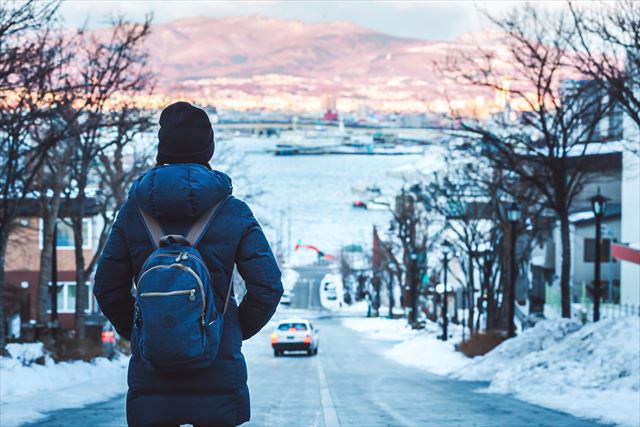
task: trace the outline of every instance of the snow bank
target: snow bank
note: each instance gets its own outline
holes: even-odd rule
[[[584,326],[570,319],[562,319],[543,321],[514,338],[504,342],[485,356],[469,359],[454,349],[454,343],[459,341],[461,329],[452,324],[454,339],[446,342],[439,341],[440,326],[430,321],[423,331],[412,331],[403,319],[392,320],[380,318],[344,319],[344,324],[372,339],[390,341],[389,346],[382,349],[384,355],[400,363],[461,380],[485,381],[490,384],[484,392],[512,394],[522,400],[582,417],[629,426],[640,426],[640,320],[637,316],[604,320]]]
[[[353,319],[343,319],[345,326],[364,334],[371,339],[391,341],[401,341],[384,351],[385,356],[405,365],[421,368],[440,375],[446,375],[459,369],[469,363],[469,359],[455,350],[454,345],[455,339],[444,342],[437,337],[442,332],[439,325],[429,321],[424,330],[418,331],[411,329],[405,319],[371,318],[365,318]],[[453,325],[451,331],[457,335],[457,327]]]
[[[284,268],[282,272],[282,276],[281,280],[283,285],[284,290],[292,292],[294,288],[297,281],[299,277],[299,273],[293,269],[289,268]]]
[[[37,344],[11,344],[6,347],[14,358],[0,357],[0,426],[16,426],[42,418],[46,412],[60,409],[81,407],[88,404],[106,400],[125,393],[127,389],[126,377],[128,362],[128,357],[121,356],[117,359],[110,361],[105,358],[98,358],[89,363],[80,361],[55,363],[49,358],[45,358],[45,365],[25,364],[24,360],[34,360],[44,355],[42,346]]]
[[[517,362],[529,354],[547,349],[561,342],[567,335],[580,329],[582,324],[568,319],[558,319],[538,322],[534,328],[527,329],[515,338],[505,341],[485,356],[476,357],[467,369],[458,374],[458,378],[473,381],[490,381],[498,374],[512,364]]]
[[[450,341],[445,342],[429,335],[419,335],[414,338],[394,346],[385,352],[386,356],[403,364],[416,367],[427,370],[438,375],[447,375],[458,371],[469,363],[469,359],[461,353],[457,352]]]
[[[520,399],[543,406],[571,413],[575,415],[628,426],[640,426],[640,319],[635,317],[600,320],[582,327],[568,320],[543,322],[515,339],[506,341],[489,354],[472,362],[460,378],[490,381],[489,392],[514,394]]]
[[[343,324],[347,327],[361,333],[365,334],[367,338],[379,340],[398,341],[403,341],[415,336],[417,332],[410,328],[405,319],[392,319],[378,317],[374,318],[347,318],[343,319]]]
[[[47,354],[42,343],[38,342],[36,343],[23,343],[25,344],[11,343],[7,344],[5,348],[8,351],[12,358],[18,360],[23,366],[29,366],[37,362],[54,363]]]

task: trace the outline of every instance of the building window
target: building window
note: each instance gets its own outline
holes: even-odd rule
[[[58,286],[57,307],[58,313],[75,313],[76,295],[77,290],[75,282],[58,282]],[[88,315],[92,312],[93,306],[92,288],[89,282],[85,285],[87,286],[85,307],[85,311]],[[52,312],[49,308],[48,313]],[[50,299],[48,304],[50,307]]]
[[[594,238],[584,238],[584,263],[595,263],[595,249],[596,247]],[[609,262],[610,258],[610,239],[602,239],[601,244],[601,262]]]
[[[59,219],[57,221],[57,249],[74,249],[74,234],[71,226]],[[92,232],[91,221],[89,218],[85,218],[82,223],[83,231],[83,249],[91,249],[91,241],[92,237],[91,232]],[[43,221],[40,219],[40,230],[39,241],[40,249],[43,249]]]

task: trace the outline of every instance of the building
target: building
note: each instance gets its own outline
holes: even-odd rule
[[[629,117],[625,115],[624,126],[624,138],[628,149],[623,153],[622,164],[622,201],[620,242],[613,245],[613,256],[621,262],[621,290],[620,303],[640,306],[640,141],[640,131],[637,126]]]
[[[16,226],[10,237],[5,260],[4,308],[5,320],[8,325],[7,336],[19,337],[22,328],[35,325],[37,316],[38,286],[40,267],[40,256],[42,249],[42,223],[39,200],[27,199],[21,205]],[[57,268],[58,288],[57,307],[59,324],[66,329],[73,329],[76,298],[74,237],[71,227],[61,220],[57,222]],[[102,222],[99,216],[99,206],[91,199],[87,199],[86,217],[83,222],[84,232],[84,256],[87,263],[91,260],[98,248],[99,233],[102,227]],[[89,316],[88,321],[102,322],[97,304],[92,293],[92,283],[90,281],[84,285],[88,287],[86,306],[86,312]],[[64,219],[69,213],[72,206],[69,202],[62,202],[59,216]]]

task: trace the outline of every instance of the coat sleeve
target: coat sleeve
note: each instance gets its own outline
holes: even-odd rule
[[[269,244],[261,228],[247,207],[245,207],[250,216],[249,223],[240,241],[236,255],[236,264],[239,272],[245,282],[247,291],[240,305],[239,312],[241,328],[244,340],[250,338],[263,328],[273,315],[281,298],[283,291],[281,280],[281,273]]]
[[[133,324],[134,300],[131,292],[133,275],[132,271],[131,260],[125,233],[125,221],[127,212],[130,208],[128,200],[122,207],[118,214],[98,264],[95,276],[93,292],[101,309],[104,314],[114,326],[117,332],[126,339],[130,339]]]

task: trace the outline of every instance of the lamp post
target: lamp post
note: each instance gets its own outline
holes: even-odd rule
[[[58,281],[57,250],[57,236],[58,234],[57,221],[54,217],[54,226],[53,234],[51,262],[52,266],[51,273],[51,284],[50,291],[51,313],[50,322],[53,328],[57,328],[58,324]]]
[[[443,264],[444,274],[443,283],[444,287],[443,292],[443,307],[442,311],[443,327],[443,331],[442,340],[447,342],[448,336],[448,292],[447,285],[448,263],[448,258],[450,250],[448,241],[444,241],[442,250],[443,254]]]
[[[517,273],[516,268],[516,228],[521,216],[521,211],[518,205],[514,202],[507,208],[507,218],[511,226],[511,253],[510,280],[509,311],[508,337],[515,337],[515,294]]]
[[[597,194],[590,199],[592,208],[595,218],[595,256],[594,275],[593,298],[594,302],[593,307],[593,321],[595,322],[599,320],[600,316],[600,282],[601,243],[601,221],[606,211],[607,202],[607,198],[601,195],[599,187]]]

